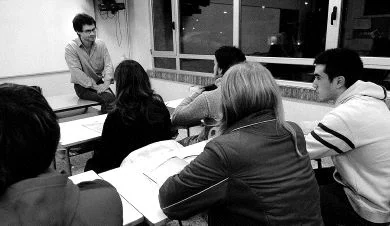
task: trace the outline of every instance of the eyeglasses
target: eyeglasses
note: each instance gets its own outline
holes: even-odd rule
[[[95,26],[95,28],[88,30],[84,30],[83,32],[87,34],[91,34],[92,32],[95,33],[97,28]]]

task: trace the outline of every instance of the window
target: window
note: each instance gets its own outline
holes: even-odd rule
[[[314,57],[319,53],[325,50],[325,39],[327,23],[328,1],[324,0],[300,1],[302,0],[275,1],[241,0],[240,42],[240,46],[246,55],[253,56],[286,57],[310,58]]]
[[[183,70],[189,71],[204,72],[209,73],[213,73],[214,61],[212,60],[193,59],[192,59],[181,59],[180,62],[180,68]]]
[[[390,7],[386,1],[374,0],[344,0],[343,5],[340,38],[340,46],[352,49],[358,52],[363,59],[366,69],[362,80],[371,81],[386,87],[388,89],[390,89],[389,83],[390,81],[389,70],[381,70],[382,68],[389,69],[390,64],[389,60],[390,54]]]
[[[179,0],[179,11],[180,17],[179,21],[180,25],[180,53],[187,54],[213,55],[216,49],[224,45],[233,45],[233,0],[204,1],[184,0]]]
[[[366,68],[364,79],[386,86],[390,80],[390,59],[390,9],[384,0],[280,0],[276,1],[258,0],[151,0],[153,24],[153,45],[154,69],[172,70],[173,72],[188,71],[195,72],[199,75],[211,76],[213,56],[216,49],[224,45],[235,45],[242,49],[248,60],[262,63],[270,70],[277,79],[305,82],[312,82],[313,61],[316,55],[329,48],[344,47],[350,48],[359,52]]]
[[[154,57],[154,64],[156,68],[174,69],[176,69],[176,59],[174,58],[166,58]]]
[[[153,1],[153,26],[154,48],[157,51],[173,51],[173,43],[172,20],[172,15],[171,0],[160,0],[156,1]]]

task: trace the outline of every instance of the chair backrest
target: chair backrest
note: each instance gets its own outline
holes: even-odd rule
[[[207,139],[211,139],[216,137],[220,135],[221,134],[220,127],[218,126],[214,127],[213,127],[208,131],[207,138]]]
[[[215,119],[210,118],[206,118],[201,120],[202,125],[205,127],[205,135],[207,136],[206,139],[210,139],[220,135],[220,122],[215,120]]]

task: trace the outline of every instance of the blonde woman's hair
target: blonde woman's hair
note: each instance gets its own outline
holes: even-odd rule
[[[223,114],[222,127],[222,131],[226,131],[230,127],[236,122],[254,113],[264,110],[271,110],[274,112],[276,119],[278,125],[286,129],[291,134],[296,152],[300,157],[302,155],[298,148],[296,133],[292,126],[285,121],[281,95],[277,84],[269,70],[260,64],[251,62],[245,62],[233,66],[226,72],[222,80],[221,88],[222,94],[222,110]]]

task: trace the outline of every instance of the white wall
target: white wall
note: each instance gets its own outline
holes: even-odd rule
[[[73,39],[75,35],[71,21],[76,13],[83,12],[94,15],[93,0],[36,0],[32,1],[18,0],[0,0],[0,29],[1,33],[0,42],[0,69],[1,67],[0,77],[6,77],[19,76],[58,71],[65,71],[68,69],[64,59],[64,49],[69,40]]]
[[[126,17],[126,13],[130,13],[137,10],[133,8],[135,3],[129,5],[128,2],[134,2],[131,0],[127,0],[126,5],[126,10],[122,10],[118,12],[120,23],[120,30],[116,30],[116,25],[119,23],[114,19],[104,19],[99,12],[96,12],[97,7],[93,5],[92,0],[89,0],[90,5],[83,7],[87,8],[88,13],[93,15],[93,9],[95,8],[95,18],[97,22],[98,32],[98,37],[103,40],[104,40],[109,50],[114,66],[118,64],[124,57],[130,58],[130,43],[128,34],[132,26],[134,27],[138,18],[134,18],[131,25],[127,23]],[[1,78],[0,75],[0,83],[8,82],[29,85],[37,85],[41,87],[45,96],[51,96],[74,93],[73,84],[70,83],[70,74],[68,70],[64,72],[59,72],[36,74],[25,76]],[[118,34],[118,39],[120,32],[122,35],[122,39],[120,47],[116,38],[116,31]],[[29,6],[29,11],[34,11],[34,7],[41,7],[38,5],[30,3]],[[148,60],[150,61],[144,60],[143,64],[151,68],[151,59]],[[75,32],[74,32],[71,23],[72,23],[70,19],[68,23],[72,33],[77,37]],[[139,54],[132,54],[139,58],[146,59],[143,55],[137,56]],[[145,14],[145,11],[137,14],[138,15]],[[138,35],[132,39],[139,39]],[[80,4],[84,4],[85,1],[80,1]],[[142,3],[147,1],[137,1]],[[147,36],[144,31],[143,36]],[[147,8],[143,9],[147,11]],[[149,49],[151,47],[145,47]],[[51,62],[45,62],[49,64]],[[92,13],[90,11],[92,8]]]
[[[83,12],[93,15],[94,6],[92,0],[85,0],[57,1],[50,1],[50,4],[43,4],[44,1],[21,1],[7,0],[3,2],[5,7],[0,7],[0,13],[7,15],[15,11],[15,15],[9,17],[1,22],[5,27],[12,26],[2,30],[1,41],[4,45],[0,54],[1,63],[0,78],[0,83],[15,83],[27,85],[36,85],[41,87],[45,96],[49,96],[73,93],[73,86],[70,82],[70,76],[65,63],[64,54],[64,50],[66,43],[76,36],[72,26],[72,21],[73,17],[76,13]],[[19,14],[26,12],[23,19]],[[59,9],[63,9],[63,11],[55,13]],[[46,57],[38,57],[43,54]],[[35,17],[34,14],[41,13]],[[14,10],[18,8],[18,13]],[[45,39],[51,40],[46,42]]]
[[[139,62],[145,69],[152,69],[152,59],[150,51],[151,49],[151,43],[150,12],[149,0],[128,0],[129,12],[130,38],[130,58]]]
[[[42,88],[43,95],[47,97],[51,96],[74,93],[73,84],[70,83],[70,72],[62,72],[60,73],[52,73],[37,75],[26,76],[20,77],[13,77],[2,79],[0,79],[0,83],[13,83],[27,85],[36,85]]]
[[[127,15],[129,11],[127,3],[129,1],[122,0],[118,0],[117,3],[125,3],[126,10],[121,10],[113,14],[107,11],[101,12],[99,11],[97,6],[95,4],[95,17],[97,24],[98,31],[97,34],[98,38],[104,41],[107,47],[111,57],[114,67],[118,65],[123,59],[130,57],[130,48],[129,35],[130,27],[127,21]]]

